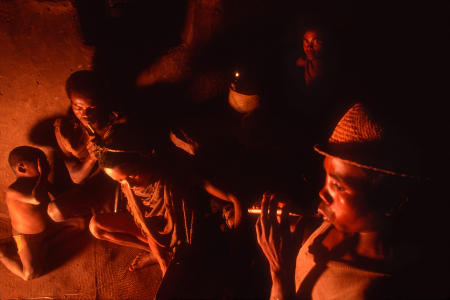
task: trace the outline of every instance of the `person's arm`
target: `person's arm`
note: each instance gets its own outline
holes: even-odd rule
[[[29,195],[24,194],[16,190],[9,188],[8,189],[6,193],[6,199],[9,200],[14,200],[25,203],[33,205],[39,205],[40,203],[35,196],[31,194]]]
[[[300,227],[298,220],[293,229],[289,225],[287,205],[282,208],[282,214],[279,223],[276,213],[278,202],[273,195],[268,194],[264,194],[261,203],[261,214],[256,224],[257,241],[265,256],[269,264],[272,281],[271,295],[269,299],[293,299],[295,295],[295,273],[296,259],[301,243]]]
[[[68,158],[64,160],[69,173],[71,179],[73,183],[79,184],[83,182],[91,173],[96,165],[97,161],[92,159],[90,157],[83,161],[81,161],[73,157],[72,158]]]
[[[160,246],[150,237],[146,240],[148,240],[148,244],[152,254],[154,255],[159,264],[162,274],[163,278],[165,274],[170,263],[172,259],[170,252]]]
[[[198,143],[197,143],[190,138],[182,131],[180,132],[183,136],[183,138],[178,137],[173,131],[170,131],[169,136],[170,141],[178,148],[184,151],[190,155],[195,157],[196,153],[196,152],[199,147]]]
[[[58,129],[55,129],[55,136],[58,144],[64,156],[64,162],[69,174],[72,181],[77,184],[82,183],[91,173],[96,166],[97,160],[91,155],[82,161],[74,156],[66,148],[66,144],[65,137],[63,137]]]
[[[234,210],[234,220],[233,224],[235,229],[238,225],[239,225],[242,219],[242,206],[240,202],[236,196],[230,193],[227,193],[215,186],[210,182],[206,180],[203,182],[203,186],[206,192],[215,197],[225,201],[230,202],[233,204]]]

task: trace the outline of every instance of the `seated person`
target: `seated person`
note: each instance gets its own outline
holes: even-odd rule
[[[227,194],[206,181],[201,181],[176,159],[162,157],[157,154],[152,154],[151,157],[137,153],[108,149],[99,154],[101,166],[106,174],[121,184],[122,191],[126,198],[128,211],[120,211],[116,213],[109,213],[97,214],[92,218],[89,226],[91,232],[95,237],[121,245],[133,247],[147,251],[147,254],[139,256],[134,260],[130,268],[132,270],[143,267],[157,260],[160,266],[163,276],[178,250],[192,243],[193,231],[197,222],[195,198],[196,186],[202,186],[205,191],[218,198],[233,203],[235,213],[230,226],[238,226],[242,213],[239,201],[231,194]]]
[[[276,215],[278,201],[274,195],[264,194],[262,201],[262,211],[256,225],[257,240],[269,263],[272,280],[271,299],[290,299],[295,297],[313,299],[378,299],[395,298],[407,295],[408,289],[401,285],[391,284],[403,267],[415,262],[414,247],[401,247],[402,234],[396,235],[399,215],[402,211],[412,184],[417,185],[417,161],[409,150],[401,152],[394,149],[407,149],[407,144],[400,142],[400,135],[390,135],[390,128],[362,104],[355,104],[338,123],[327,144],[315,147],[316,151],[325,156],[324,167],[326,174],[325,183],[319,194],[321,201],[317,210],[323,219],[322,224],[302,243],[302,229],[307,222],[302,222],[290,227],[286,206],[282,210],[281,221]],[[396,294],[396,288],[401,289],[401,294]]]
[[[13,257],[9,256],[6,250],[6,244],[0,245],[0,260],[11,272],[25,280],[30,280],[43,274],[44,263],[46,247],[44,239],[47,235],[48,220],[46,211],[47,205],[50,200],[48,192],[49,186],[47,179],[49,171],[49,165],[44,153],[40,150],[36,148],[25,146],[21,146],[12,150],[9,155],[9,163],[17,178],[15,182],[10,185],[6,193],[6,200],[11,222],[13,237],[17,247],[17,253],[20,259],[19,261]]]
[[[82,70],[74,73],[66,80],[66,91],[71,103],[71,117],[58,119],[54,123],[56,139],[72,182],[74,183],[73,187],[61,195],[48,206],[48,213],[54,221],[60,222],[69,218],[90,215],[92,211],[110,210],[108,199],[112,199],[117,185],[100,171],[96,157],[93,153],[95,149],[108,143],[112,134],[118,126],[126,121],[110,109],[101,100],[101,81],[93,71]]]
[[[323,74],[324,69],[323,62],[323,45],[324,41],[322,36],[317,29],[307,29],[303,35],[302,46],[305,56],[297,59],[296,64],[298,67],[302,67],[304,70],[304,82],[305,86],[309,86],[319,79]]]
[[[309,122],[313,122],[315,126],[308,129],[312,137],[329,135],[333,128],[327,125],[333,122],[328,121],[335,117],[337,111],[346,97],[341,95],[347,83],[345,78],[338,76],[340,71],[339,51],[335,34],[327,25],[310,25],[305,29],[302,41],[302,48],[304,55],[298,58],[295,63],[296,66],[299,70],[295,73],[299,75],[292,79],[292,94],[296,97],[291,100],[289,106],[293,108],[303,115],[301,118],[305,120],[304,126],[308,126]],[[295,113],[294,117],[299,117]]]

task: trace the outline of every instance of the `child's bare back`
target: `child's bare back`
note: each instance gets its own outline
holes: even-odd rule
[[[35,187],[37,179],[35,178],[18,178],[14,183],[9,186],[6,195],[6,202],[10,217],[12,229],[17,233],[30,234],[35,234],[43,232],[46,229],[48,220],[46,211],[49,200],[49,196],[44,194],[38,195],[33,195],[33,188]]]

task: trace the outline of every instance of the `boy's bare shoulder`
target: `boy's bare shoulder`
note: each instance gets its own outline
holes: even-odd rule
[[[21,203],[19,206],[25,208],[24,205],[30,205],[35,206],[40,204],[33,194],[33,188],[35,185],[36,180],[30,180],[27,178],[19,178],[7,188],[5,197],[6,203],[9,208],[15,207]]]
[[[30,195],[35,184],[35,180],[30,180],[27,178],[18,178],[7,188],[6,192],[7,196],[10,195],[15,195],[19,194],[26,195]]]
[[[14,188],[10,186],[10,187],[7,188],[5,196],[5,201],[9,208],[13,203],[17,202],[20,202],[19,199],[29,196],[29,194],[25,193],[19,189]]]

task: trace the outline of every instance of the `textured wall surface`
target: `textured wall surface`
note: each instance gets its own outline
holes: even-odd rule
[[[41,148],[49,155],[51,150],[46,141],[52,136],[51,127],[39,126],[45,120],[66,112],[69,105],[64,89],[65,79],[74,71],[90,67],[93,50],[84,45],[80,35],[76,11],[69,0],[56,1],[15,0],[11,1],[0,1],[0,176],[1,202],[0,212],[5,213],[4,198],[5,188],[15,179],[7,162],[9,151],[13,148],[20,145],[33,145]]]

